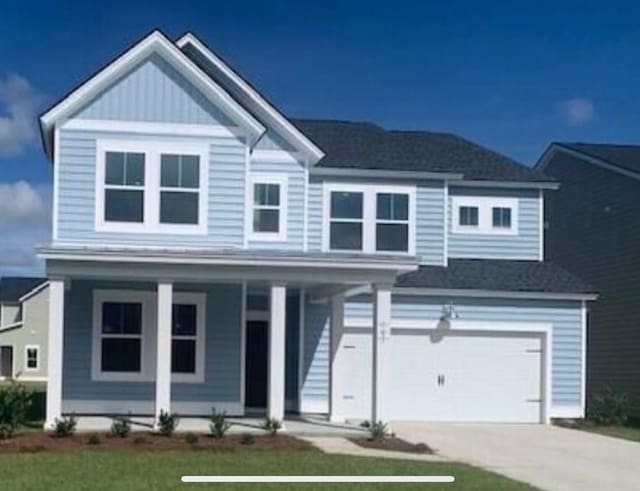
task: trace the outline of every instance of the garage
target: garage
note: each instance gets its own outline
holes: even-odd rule
[[[394,420],[421,421],[535,423],[544,421],[544,360],[545,335],[540,332],[528,332],[516,327],[511,332],[506,325],[492,331],[488,325],[479,330],[461,329],[448,330],[393,328],[389,412]],[[360,330],[346,330],[340,345],[341,364],[344,368],[342,381],[343,413],[347,418],[368,418],[370,414],[371,386],[371,332]]]

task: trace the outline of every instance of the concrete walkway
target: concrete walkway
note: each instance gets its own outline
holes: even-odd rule
[[[576,430],[540,425],[454,424],[432,423],[393,423],[393,428],[398,436],[414,443],[425,442],[444,457],[478,466],[533,485],[548,491],[640,491],[640,443],[627,441]]]

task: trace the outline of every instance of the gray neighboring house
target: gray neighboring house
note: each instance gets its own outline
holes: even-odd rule
[[[48,311],[49,299],[49,291],[47,278],[2,277],[0,281],[0,380],[18,380],[28,382],[46,382],[47,366]]]
[[[560,190],[548,194],[545,205],[546,233],[546,257],[593,285],[601,296],[590,307],[587,343],[587,401],[609,386],[629,394],[633,416],[640,417],[640,254],[640,233],[640,145],[591,144],[583,143],[552,143],[539,160],[537,169],[561,182]]]

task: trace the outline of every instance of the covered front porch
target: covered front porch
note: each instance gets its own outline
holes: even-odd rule
[[[208,416],[213,408],[233,416],[285,419],[285,413],[304,413],[315,409],[305,405],[301,394],[305,373],[305,348],[312,340],[304,340],[305,324],[311,321],[306,311],[313,305],[320,305],[330,325],[330,360],[335,356],[343,326],[345,293],[355,288],[372,289],[374,297],[372,385],[372,420],[386,420],[384,403],[389,381],[385,379],[389,348],[391,289],[397,274],[415,268],[413,258],[357,256],[349,257],[321,254],[274,255],[242,252],[172,251],[153,251],[145,249],[94,249],[61,247],[42,249],[50,282],[49,374],[46,427],[51,427],[62,414],[93,416],[130,414],[156,422],[161,412],[176,412],[183,416]],[[340,421],[339,382],[333,362],[329,363],[329,420]]]

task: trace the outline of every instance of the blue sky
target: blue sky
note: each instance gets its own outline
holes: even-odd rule
[[[547,2],[450,2],[347,2],[251,2],[162,2],[145,2],[4,2],[0,19],[0,274],[39,273],[42,264],[33,261],[32,246],[48,240],[51,167],[44,158],[35,124],[38,113],[156,26],[173,38],[188,30],[197,34],[289,116],[373,121],[387,127],[455,132],[531,165],[551,140],[637,143],[639,126],[640,44],[639,5],[631,3]]]

